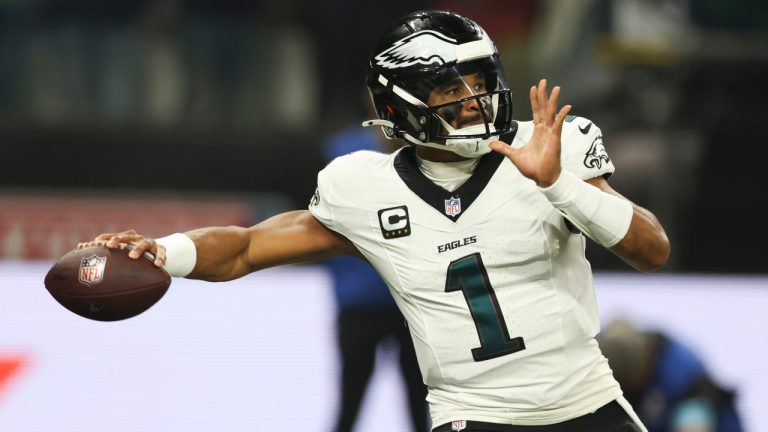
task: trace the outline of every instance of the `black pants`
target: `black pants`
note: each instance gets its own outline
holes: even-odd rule
[[[433,432],[452,432],[457,429],[466,432],[641,432],[640,428],[617,402],[613,401],[592,413],[563,422],[550,425],[530,426],[505,425],[471,421],[467,421],[465,429],[453,428],[451,423],[441,425],[434,429]]]
[[[370,377],[373,373],[377,346],[386,339],[393,339],[399,346],[399,363],[406,390],[413,432],[425,432],[428,427],[428,411],[426,403],[427,387],[423,384],[411,338],[402,315],[396,311],[355,311],[346,310],[338,315],[337,334],[342,363],[341,386],[341,402],[335,432],[350,432],[354,428]]]

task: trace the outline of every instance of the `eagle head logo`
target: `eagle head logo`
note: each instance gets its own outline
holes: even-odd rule
[[[611,162],[603,145],[602,136],[597,136],[586,153],[584,160],[584,165],[589,168],[593,168],[600,169],[604,163],[606,164]]]

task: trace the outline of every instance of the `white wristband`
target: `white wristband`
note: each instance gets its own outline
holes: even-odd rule
[[[557,181],[547,188],[539,188],[546,198],[575,225],[591,238],[607,248],[613,246],[623,239],[629,229],[633,214],[633,208],[630,202],[617,196],[606,193],[580,179],[570,171],[563,169]]]
[[[185,277],[191,273],[195,266],[196,262],[196,247],[191,238],[182,233],[176,233],[171,235],[161,238],[155,240],[157,244],[164,246],[166,250],[166,258],[164,268],[172,277]]]

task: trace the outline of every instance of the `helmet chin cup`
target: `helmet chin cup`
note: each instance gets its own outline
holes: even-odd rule
[[[458,129],[454,129],[449,125],[443,122],[445,128],[448,132],[449,136],[445,141],[444,148],[464,157],[473,158],[483,156],[491,151],[489,146],[490,142],[498,139],[498,135],[485,136],[489,133],[496,133],[494,125],[479,124],[473,125]],[[459,138],[450,138],[450,136],[459,136]],[[474,137],[468,137],[474,135]]]
[[[446,140],[445,148],[460,156],[468,158],[475,158],[483,156],[491,151],[489,144],[493,141],[498,139],[497,135],[486,138],[464,138],[450,139]]]
[[[425,142],[418,139],[407,133],[403,133],[402,137],[412,144],[424,146],[446,151],[450,151],[460,156],[468,158],[474,158],[483,156],[491,151],[489,143],[496,140],[500,137],[496,134],[486,138],[479,137],[473,138],[447,138],[444,143]],[[452,129],[449,125],[445,125],[450,135],[481,135],[486,133],[486,127],[483,123],[458,129]],[[392,138],[395,134],[394,130],[395,124],[391,121],[379,119],[372,119],[362,122],[362,127],[369,127],[380,126],[387,137]],[[495,132],[494,125],[489,125],[491,132]]]
[[[499,136],[494,135],[487,138],[463,138],[447,139],[445,143],[425,142],[419,140],[409,134],[405,133],[402,138],[412,144],[436,149],[444,151],[449,151],[465,158],[478,158],[492,151],[489,144],[494,141],[499,139]]]

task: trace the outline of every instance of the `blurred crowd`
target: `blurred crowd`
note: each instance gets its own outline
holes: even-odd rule
[[[80,189],[93,187],[147,189],[151,181],[130,183],[85,177],[64,170],[99,144],[98,154],[108,157],[123,155],[128,144],[133,154],[156,153],[171,159],[176,147],[190,142],[195,151],[178,158],[178,163],[196,167],[194,160],[220,160],[225,153],[234,165],[208,185],[169,167],[167,176],[156,179],[169,189],[283,192],[301,206],[313,188],[313,173],[322,166],[321,140],[365,111],[359,96],[369,52],[383,26],[405,13],[422,8],[449,8],[479,21],[496,40],[515,93],[515,117],[530,118],[525,89],[538,78],[546,77],[565,88],[563,98],[574,105],[575,114],[595,120],[602,128],[607,149],[619,169],[611,182],[642,204],[655,209],[668,231],[674,248],[669,270],[763,272],[757,247],[737,242],[745,235],[731,217],[758,209],[750,197],[766,183],[752,175],[767,152],[760,143],[760,106],[768,91],[759,85],[768,70],[768,4],[758,0],[479,0],[472,2],[454,0],[363,2],[348,0],[112,0],[0,0],[0,130],[7,159],[20,161],[0,175],[0,188]],[[294,182],[265,181],[278,176],[285,140],[306,156],[295,168],[305,173]],[[611,254],[597,248],[589,254],[597,268],[624,268]],[[40,168],[40,161],[30,156],[58,148],[57,163]],[[244,163],[257,158],[264,162],[256,174]],[[739,250],[730,260],[719,258],[713,251]],[[758,225],[749,236],[766,236],[766,228]]]
[[[718,383],[702,358],[688,346],[687,341],[682,341],[659,329],[640,329],[627,319],[617,319],[604,326],[599,338],[600,347],[621,387],[624,394],[650,432],[743,432],[742,416],[737,408],[737,392]]]
[[[365,5],[350,1],[153,0],[5,0],[0,3],[0,114],[5,119],[47,123],[93,124],[106,121],[115,124],[178,125],[186,127],[297,128],[306,129],[315,126],[318,113],[328,109],[320,100],[321,94],[339,102],[350,95],[346,88],[361,83],[365,57],[377,28],[414,7],[420,7],[419,2],[388,2],[386,6]]]
[[[756,0],[725,2],[705,0],[513,0],[482,0],[470,3],[452,0],[393,1],[380,5],[341,0],[296,1],[250,0],[2,0],[0,4],[0,110],[4,119],[76,122],[108,121],[161,123],[256,125],[314,127],[319,119],[348,115],[354,107],[349,89],[362,81],[367,55],[382,27],[406,12],[422,8],[443,8],[467,14],[482,23],[499,45],[514,82],[526,85],[541,74],[575,85],[569,91],[570,98],[590,104],[632,104],[644,122],[663,124],[674,111],[674,101],[665,100],[666,81],[685,78],[671,70],[701,59],[715,62],[764,61],[768,56],[762,48],[747,42],[763,42],[768,25],[768,7]],[[657,75],[623,74],[605,65],[640,66],[656,70]],[[647,91],[630,95],[638,86]],[[607,99],[608,88],[614,99]]]

